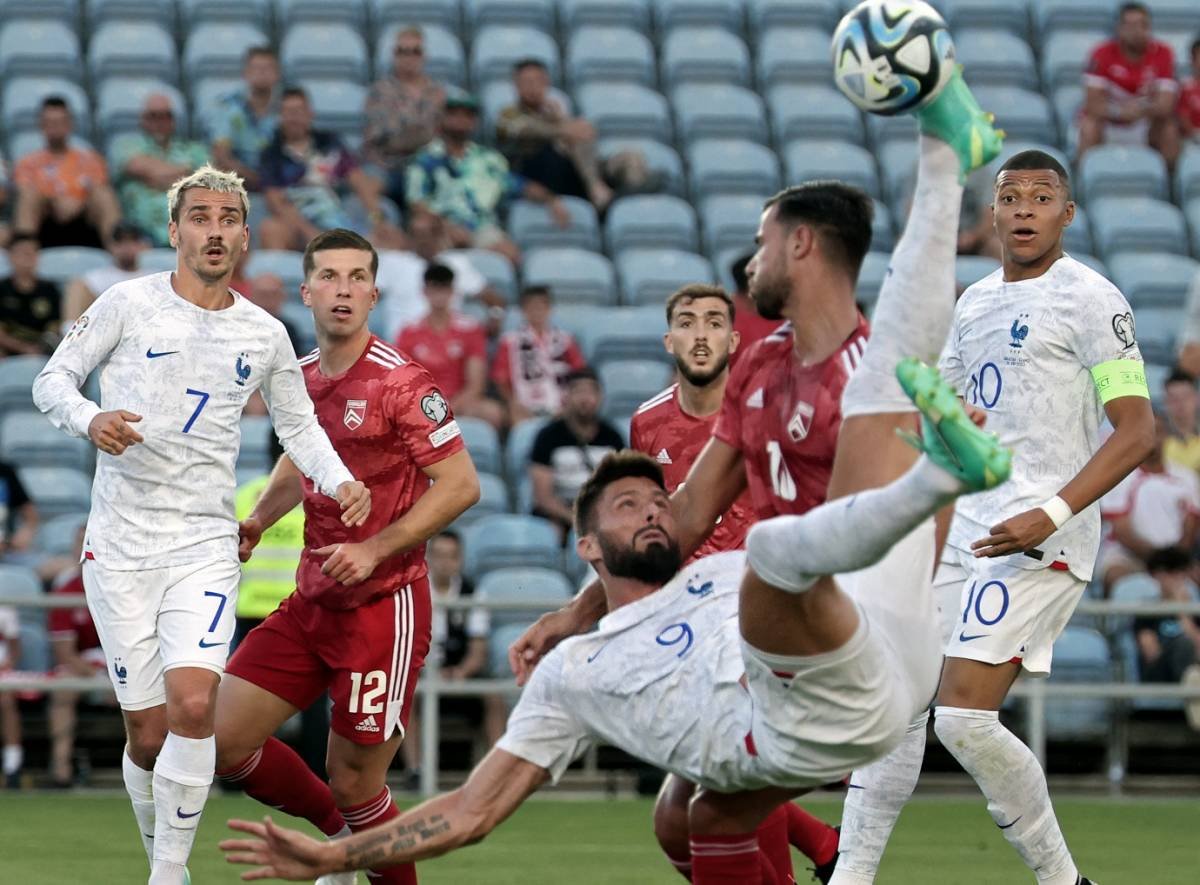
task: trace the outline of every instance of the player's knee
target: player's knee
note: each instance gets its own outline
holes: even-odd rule
[[[147,770],[153,769],[154,765],[161,750],[165,739],[165,733],[160,733],[148,728],[141,729],[131,729],[127,737],[127,751],[130,758],[138,767]]]
[[[355,767],[338,760],[330,759],[326,761],[330,789],[339,808],[346,808],[360,804],[377,796],[384,785],[382,781],[360,768]]]
[[[944,706],[937,706],[934,711],[934,731],[942,745],[956,758],[965,753],[969,753],[978,740],[986,735],[986,730],[998,725],[998,715],[995,711],[973,710]]]
[[[204,737],[213,733],[214,717],[215,710],[212,695],[206,691],[197,691],[187,693],[176,699],[169,713],[170,729],[178,734],[189,737]]]

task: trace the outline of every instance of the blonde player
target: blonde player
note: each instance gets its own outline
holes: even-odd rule
[[[189,880],[185,866],[215,769],[214,702],[232,634],[239,573],[234,467],[239,447],[241,410],[252,393],[259,389],[271,410],[276,432],[292,461],[326,494],[340,502],[345,523],[359,525],[369,513],[369,493],[348,473],[319,426],[284,326],[228,287],[235,266],[248,244],[248,199],[240,177],[205,166],[174,184],[168,194],[170,240],[179,255],[176,270],[122,282],[108,289],[76,322],[33,385],[34,402],[63,432],[90,439],[99,452],[84,548],[83,576],[88,603],[110,665],[110,676],[125,717],[128,742],[123,762],[124,778],[151,866],[150,885],[175,885]],[[97,367],[100,371],[100,405],[82,396],[78,389]]]

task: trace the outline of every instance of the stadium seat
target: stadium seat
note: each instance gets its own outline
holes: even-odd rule
[[[262,273],[276,274],[282,278],[285,286],[291,297],[298,301],[298,291],[303,279],[303,253],[285,250],[273,250],[255,249],[249,253],[246,270],[248,276],[253,277]]]
[[[759,222],[767,195],[717,195],[705,199],[699,208],[705,249],[710,255],[725,249],[738,249],[748,251],[752,249]],[[789,173],[789,180],[796,181]]]
[[[1011,138],[1006,138],[999,154],[986,168],[990,171],[998,168],[1018,153],[1028,150],[1040,150],[1050,155],[1055,159],[1070,173],[1072,168],[1072,163],[1067,154],[1059,148],[1040,139],[1023,140]]]
[[[7,22],[0,29],[0,79],[6,82],[11,78],[22,75],[63,77],[76,81],[81,80],[83,72],[80,42],[73,29],[61,21],[45,19],[15,19]]]
[[[189,92],[194,111],[193,134],[200,138],[207,138],[211,119],[213,114],[225,96],[242,88],[243,83],[240,77],[216,76],[209,77],[205,76],[189,83]]]
[[[25,466],[68,467],[90,472],[94,465],[94,448],[89,440],[65,434],[55,428],[44,415],[33,411],[17,411],[5,414],[0,425],[0,460]]]
[[[554,82],[558,82],[560,78],[559,56],[557,44],[546,32],[526,26],[509,26],[493,25],[481,29],[476,33],[471,52],[470,69],[473,84],[481,84],[493,79],[506,79],[511,77],[513,64],[520,59],[534,58],[546,65]]]
[[[890,252],[895,243],[895,229],[893,225],[891,213],[887,205],[878,200],[873,200],[873,206],[871,250]]]
[[[308,354],[317,347],[311,310],[297,300],[285,302],[282,309],[282,316],[292,327],[299,339],[296,346],[296,353],[301,354]]]
[[[1125,681],[1137,681],[1140,677],[1140,666],[1138,650],[1133,628],[1134,617],[1125,615],[1107,617],[1105,628],[1111,639],[1123,671]],[[1140,573],[1122,577],[1112,585],[1111,601],[1125,603],[1153,602],[1160,600],[1160,589],[1157,581],[1148,574]],[[1179,699],[1169,698],[1135,698],[1132,703],[1134,710],[1180,710],[1183,702]]]
[[[274,433],[270,417],[263,415],[244,415],[240,419],[240,444],[237,465],[238,470],[251,470],[261,474],[269,473],[273,466],[271,458],[271,439]]]
[[[95,112],[97,131],[111,141],[114,136],[137,131],[143,104],[150,94],[165,94],[170,99],[175,115],[177,133],[188,132],[188,118],[186,104],[180,92],[166,82],[136,77],[113,77],[103,81],[97,88]],[[110,175],[116,178],[117,170],[110,168]]]
[[[741,139],[728,138],[724,139],[703,139],[692,144],[688,151],[692,200],[699,202],[709,195],[725,193],[773,193],[779,190],[780,184],[779,164],[774,151],[761,144]]]
[[[330,21],[321,23],[302,23],[288,27],[280,46],[280,60],[285,80],[294,81],[303,78],[329,78],[346,79],[361,83],[367,80],[369,72],[369,60],[365,43],[357,31],[346,24]]]
[[[1097,30],[1111,31],[1115,17],[1116,10],[1119,0],[1038,0],[1030,4],[1035,32],[1043,37],[1059,30],[1072,31]]]
[[[1159,152],[1147,146],[1104,144],[1090,150],[1082,157],[1078,174],[1079,195],[1087,204],[1104,197],[1137,196],[1151,197],[1161,200],[1168,199],[1168,176],[1165,162]]]
[[[41,251],[38,267],[38,276],[52,281],[62,286],[71,280],[93,269],[108,267],[112,264],[112,257],[104,249],[74,246],[47,247]]]
[[[32,386],[35,379],[47,361],[46,357],[39,355],[16,355],[3,358],[4,371],[0,373],[0,416],[19,410],[33,411],[34,407],[32,397]]]
[[[820,30],[831,33],[842,14],[838,0],[747,0],[746,6],[750,33],[763,37],[778,29],[806,27]]]
[[[236,78],[241,76],[246,50],[252,47],[268,45],[268,41],[263,30],[244,22],[230,21],[205,22],[188,29],[186,34],[183,58],[184,70],[190,83],[194,83],[201,78],[215,76]]]
[[[670,384],[674,374],[672,367],[660,361],[638,360],[609,360],[600,367],[598,372],[605,396],[605,408],[608,413],[621,415],[632,413],[644,402]]]
[[[643,34],[626,27],[598,26],[580,27],[572,33],[566,45],[565,62],[568,81],[576,86],[590,80],[627,81],[653,87],[656,77],[654,50],[648,38]]]
[[[646,164],[649,180],[643,189],[682,197],[686,191],[682,160],[674,148],[652,138],[602,138],[598,147],[599,156],[606,160],[621,152],[629,151],[639,153]]]
[[[1114,256],[1109,264],[1113,281],[1122,291],[1136,311],[1145,306],[1184,308],[1189,289],[1200,270],[1200,263],[1188,257],[1168,253],[1148,254],[1126,252]]]
[[[373,22],[379,28],[405,27],[415,25],[423,28],[434,24],[451,32],[457,32],[461,24],[460,0],[369,0],[368,4]]]
[[[1073,153],[1076,151],[1078,140],[1078,116],[1083,103],[1085,90],[1081,83],[1061,85],[1052,93],[1052,103],[1058,125],[1059,143]]]
[[[1054,113],[1048,100],[1038,92],[1016,86],[973,85],[972,88],[981,106],[995,115],[996,123],[1010,138],[1030,141],[1045,140],[1052,137],[1056,131]]]
[[[961,287],[965,288],[977,282],[992,273],[1000,267],[1000,262],[988,256],[966,255],[958,255],[955,260],[955,273],[956,283]]]
[[[571,224],[565,228],[558,227],[544,206],[525,200],[517,200],[510,209],[508,227],[511,235],[522,249],[562,246],[572,246],[597,251],[601,247],[596,210],[591,204],[580,198],[565,196],[559,199],[571,215]]]
[[[1109,271],[1105,263],[1095,256],[1084,252],[1070,252],[1070,257],[1086,265],[1107,278],[1109,277]]]
[[[774,141],[779,146],[795,140],[806,139],[831,140],[863,144],[865,135],[860,112],[836,90],[826,85],[785,83],[771,88],[767,96]]]
[[[84,91],[76,82],[58,77],[19,77],[8,80],[4,85],[2,101],[3,111],[3,129],[8,132],[37,129],[42,101],[49,96],[59,96],[65,100],[73,115],[76,131],[85,135],[91,131],[91,120],[90,103]],[[18,155],[10,158],[16,160]]]
[[[829,141],[803,140],[789,143],[784,150],[784,159],[787,181],[794,183],[816,179],[834,179],[858,186],[877,199],[882,195],[874,157],[863,147],[843,142]]]
[[[858,277],[855,292],[856,301],[869,308],[873,308],[878,297],[879,291],[886,277],[891,260],[891,253],[884,251],[873,249],[865,255]]]
[[[51,520],[40,522],[34,546],[38,553],[49,556],[69,555],[74,549],[75,540],[80,528],[86,525],[89,514],[85,511],[79,511],[58,516]]]
[[[1113,681],[1114,669],[1108,643],[1097,630],[1068,624],[1054,644],[1052,673],[1049,677],[1049,683],[1099,683]],[[1067,740],[1094,739],[1106,737],[1109,732],[1112,701],[1100,698],[1057,698],[1045,707],[1047,737],[1053,740]]]
[[[173,37],[162,25],[138,21],[114,21],[100,25],[89,42],[88,69],[94,82],[115,76],[151,77],[173,83],[179,80],[178,55]]]
[[[1111,20],[1103,29],[1083,31],[1073,30],[1056,32],[1044,39],[1039,60],[1043,87],[1049,93],[1056,93],[1059,88],[1067,85],[1079,86],[1091,53],[1100,42],[1107,38],[1111,25]]]
[[[562,604],[573,595],[574,589],[563,574],[558,569],[530,567],[509,567],[491,571],[482,577],[476,587],[476,595],[489,601],[522,602],[526,601],[552,603],[556,606]],[[493,630],[513,624],[521,625],[522,629],[549,608],[538,608],[524,610],[492,610],[491,623]]]
[[[318,23],[323,26],[330,24],[344,24],[358,31],[362,31],[367,22],[367,10],[364,0],[340,0],[336,3],[331,3],[326,0],[276,0],[276,21],[282,26],[290,26],[301,23]]]
[[[878,150],[884,146],[897,141],[912,144],[916,144],[918,131],[915,117],[909,114],[889,116],[870,114],[864,114],[863,118],[867,135],[868,143]]]
[[[632,28],[641,33],[648,33],[650,29],[650,0],[558,0],[558,15],[564,33],[570,34],[580,27],[593,26],[607,27],[616,26]]]
[[[271,16],[271,0],[177,0],[182,29],[185,33],[205,23],[242,22],[258,27],[265,31],[269,28]]]
[[[672,94],[672,106],[675,114],[677,136],[684,144],[703,138],[733,138],[753,140],[765,144],[768,139],[767,119],[762,99],[749,89],[723,84],[706,84],[690,83],[677,87]]]
[[[791,83],[815,85],[828,85],[830,78],[830,39],[827,31],[811,27],[773,28],[763,34],[756,51],[756,72],[760,87],[766,89],[784,83]],[[848,99],[839,98],[848,104]]]
[[[42,583],[36,572],[31,568],[19,564],[0,563],[0,586],[5,594],[33,599],[42,596]],[[42,635],[38,641],[44,642],[44,629],[46,613],[44,609],[28,606],[18,606],[17,610],[20,626],[22,647],[26,643],[26,630],[40,631]],[[22,648],[22,656],[17,665],[19,669],[27,665],[27,658]],[[40,648],[34,657],[41,657],[44,650]],[[44,668],[39,672],[46,672]]]
[[[463,442],[471,456],[477,470],[482,473],[499,474],[502,470],[502,450],[498,434],[493,426],[485,420],[467,416],[460,416],[456,419],[461,430]]]
[[[479,471],[478,476],[480,487],[480,497],[478,501],[458,517],[454,524],[455,529],[465,530],[468,526],[482,518],[496,514],[507,514],[511,512],[508,488],[501,476],[490,473]]]
[[[80,469],[64,467],[22,467],[18,468],[19,477],[27,492],[37,505],[41,518],[48,519],[65,513],[86,510],[90,508],[91,476]]]
[[[544,285],[550,287],[556,302],[572,302],[614,306],[617,302],[616,274],[610,260],[597,252],[575,247],[532,248],[523,258],[523,285]]]
[[[698,221],[692,205],[683,199],[665,194],[645,194],[620,198],[610,205],[605,218],[605,239],[608,252],[615,255],[627,249],[640,248],[669,248],[694,252],[698,245]]]
[[[465,56],[462,44],[457,36],[445,27],[435,24],[422,25],[425,55],[425,68],[428,75],[436,80],[459,86],[465,85],[467,81]],[[391,69],[396,36],[403,25],[396,24],[385,29],[377,39],[375,46],[375,77],[385,76]]]
[[[87,17],[91,27],[115,21],[126,22],[155,23],[171,31],[175,29],[176,23],[175,19],[176,3],[159,0],[87,0]]]
[[[0,23],[12,19],[26,19],[33,18],[54,19],[66,22],[73,22],[79,19],[81,0],[0,0]]]
[[[543,417],[534,417],[519,421],[510,429],[506,442],[504,457],[505,461],[505,473],[510,483],[514,486],[527,475],[530,454],[537,434],[551,419]]]
[[[1157,38],[1166,41],[1178,32],[1187,39],[1188,43],[1195,39],[1197,30],[1200,29],[1200,8],[1191,0],[1155,0],[1151,6],[1153,18],[1153,28]],[[1177,51],[1176,58],[1180,56]]]
[[[1025,40],[1029,32],[1029,21],[1028,8],[1026,2],[1012,2],[1008,0],[939,0],[934,4],[942,13],[954,34],[957,45],[959,33],[975,28],[1007,31]]]
[[[529,26],[548,33],[552,31],[554,26],[554,0],[462,0],[464,20],[477,29],[490,25],[513,26]]]
[[[1077,204],[1074,221],[1064,230],[1064,249],[1073,254],[1077,253],[1094,254],[1095,247],[1092,235],[1090,217],[1083,207]]]
[[[557,570],[561,562],[561,549],[558,529],[553,523],[538,517],[514,514],[496,514],[477,520],[466,529],[463,539],[464,555],[464,573],[478,580],[485,573],[500,568],[520,566],[534,566]]]
[[[1170,363],[1174,360],[1176,349],[1176,339],[1181,326],[1181,316],[1178,307],[1138,307],[1135,318],[1137,340],[1144,359],[1148,362]]]
[[[624,305],[664,305],[668,296],[681,287],[693,283],[713,283],[712,266],[704,257],[690,252],[663,248],[635,248],[619,252],[616,262],[621,285],[622,301]]]
[[[1036,90],[1038,86],[1038,76],[1033,51],[1023,37],[1018,36],[1007,30],[957,29],[953,33],[956,58],[965,65],[964,73],[973,87],[977,85],[1018,87],[1027,90]],[[981,106],[988,110],[993,109],[981,101]]]
[[[363,128],[363,111],[367,95],[367,88],[354,80],[329,79],[297,80],[298,85],[306,91],[313,111],[315,127],[334,131],[344,137],[353,135],[361,136]]]
[[[650,138],[668,144],[672,142],[671,116],[666,98],[656,91],[634,83],[587,83],[575,91],[580,115],[592,122],[601,137],[612,137],[616,136]]]
[[[505,257],[489,250],[475,249],[449,250],[454,254],[461,254],[468,258],[474,268],[484,276],[490,286],[506,298],[509,303],[515,303],[517,296],[517,283],[516,274],[510,261]]]
[[[723,29],[731,33],[740,33],[743,28],[743,14],[741,0],[654,0],[653,7],[656,24],[660,33],[683,27],[709,27]]]
[[[1160,251],[1187,254],[1187,232],[1182,212],[1175,205],[1145,197],[1122,197],[1097,200],[1089,205],[1089,214],[1099,254],[1108,262],[1116,252],[1131,251]]]
[[[141,254],[139,260],[139,268],[146,273],[155,273],[175,270],[178,262],[177,250],[167,247],[147,249]]]
[[[1177,164],[1175,179],[1175,195],[1181,204],[1186,204],[1194,198],[1200,197],[1200,145],[1186,145]]]
[[[686,81],[716,82],[746,86],[750,84],[750,62],[748,49],[742,39],[719,27],[679,27],[670,31],[663,42],[660,56],[662,81],[665,87],[672,88]]]
[[[665,352],[662,345],[662,336],[666,331],[665,315],[661,304],[596,310],[588,318],[586,326],[575,331],[582,351],[588,363],[598,369],[607,361],[624,359],[669,361],[670,357]]]
[[[1200,196],[1188,200],[1186,207],[1186,216],[1191,236],[1191,251],[1194,257],[1200,258]]]

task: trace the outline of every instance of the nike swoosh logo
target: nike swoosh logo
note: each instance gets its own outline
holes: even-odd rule
[[[989,634],[981,634],[967,635],[960,632],[959,641],[965,642],[984,637]]]
[[[203,638],[199,642],[199,647],[205,649],[220,646],[226,644],[225,642],[206,642]]]
[[[181,807],[177,807],[177,814],[179,818],[186,819],[192,818],[201,814],[203,809],[190,813],[183,813]]]
[[[178,354],[178,351],[154,352],[151,347],[146,352],[146,359],[153,359],[170,355]]]
[[[1003,830],[1009,829],[1022,819],[1023,816],[1019,816],[1018,818],[1006,825],[998,825],[999,828]]]
[[[847,785],[847,789],[859,789],[861,790],[866,788],[864,786],[851,783]]]

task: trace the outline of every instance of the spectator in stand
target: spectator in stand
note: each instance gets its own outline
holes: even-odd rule
[[[534,440],[529,468],[533,497],[533,514],[554,521],[560,527],[564,540],[573,523],[573,502],[580,488],[606,453],[624,448],[624,440],[616,428],[600,416],[603,394],[597,375],[589,367],[570,373],[566,378],[562,415],[542,428]]]
[[[7,251],[11,275],[0,281],[0,356],[23,354],[47,354],[53,351],[60,337],[62,298],[59,288],[52,282],[37,277],[40,245],[35,234],[18,231],[11,236]]]
[[[446,529],[429,540],[427,555],[430,586],[434,600],[430,660],[442,681],[452,682],[485,677],[488,664],[488,643],[490,632],[490,614],[486,608],[448,609],[436,604],[474,597],[474,585],[462,573],[463,558],[461,537],[454,531]],[[466,718],[477,727],[482,724],[489,749],[504,732],[508,713],[504,697],[497,695],[485,695],[481,698],[468,696],[442,696],[439,700],[439,717],[453,716]],[[411,790],[419,787],[420,741],[419,705],[414,705],[401,750],[407,772],[404,785]]]
[[[605,210],[613,198],[613,192],[604,181],[596,149],[596,129],[585,119],[571,116],[560,98],[550,93],[550,74],[544,63],[534,58],[517,61],[512,70],[517,102],[501,111],[497,123],[497,140],[515,172],[540,183],[556,194],[574,196],[590,200],[599,212]]]
[[[108,248],[113,263],[107,267],[95,268],[68,282],[62,304],[62,326],[64,330],[72,323],[102,294],[114,284],[145,274],[139,267],[140,256],[148,245],[148,238],[138,226],[122,220],[113,228]]]
[[[1187,551],[1192,549],[1196,541],[1197,518],[1200,514],[1200,477],[1190,470],[1164,460],[1164,447],[1168,437],[1168,421],[1160,412],[1156,417],[1156,446],[1148,458],[1137,468],[1101,499],[1101,511],[1109,531],[1101,546],[1096,570],[1104,584],[1106,595],[1117,580],[1125,575],[1145,571],[1148,558],[1155,550],[1172,547]]]
[[[1162,617],[1137,617],[1132,624],[1137,645],[1140,681],[1150,683],[1178,683],[1200,687],[1200,618],[1182,614]],[[1172,547],[1152,552],[1147,561],[1147,569],[1160,586],[1160,602],[1197,602],[1191,575],[1193,562],[1185,551]],[[1188,722],[1194,730],[1200,730],[1200,699],[1193,699],[1186,703]]]
[[[400,206],[405,204],[405,171],[410,159],[435,137],[446,97],[445,88],[424,71],[424,36],[420,27],[405,27],[397,33],[393,50],[393,66],[390,75],[372,84],[365,105],[366,124],[363,145],[364,159],[378,169],[385,183],[385,194]]]
[[[1190,51],[1191,74],[1181,84],[1178,114],[1182,136],[1200,146],[1200,36],[1191,42]]]
[[[1151,37],[1151,15],[1148,6],[1137,2],[1126,2],[1118,9],[1115,38],[1101,43],[1093,52],[1084,76],[1086,92],[1080,123],[1078,153],[1081,158],[1090,148],[1103,142],[1148,144],[1162,154],[1169,169],[1173,169],[1180,151],[1180,139],[1176,116],[1179,86],[1175,79],[1173,54],[1170,46]]]
[[[406,196],[411,212],[432,212],[444,220],[451,245],[457,248],[476,247],[498,252],[516,263],[520,257],[519,249],[502,228],[499,212],[504,201],[520,196],[546,205],[556,223],[563,228],[570,226],[570,214],[555,194],[540,184],[513,173],[503,155],[472,140],[478,121],[479,107],[475,97],[459,89],[448,90],[440,127],[440,135],[419,152],[409,165],[406,181]]]
[[[36,505],[29,496],[12,464],[0,460],[0,560],[29,563],[34,540],[40,523],[40,514]]]
[[[1164,384],[1164,404],[1169,434],[1164,447],[1164,457],[1166,461],[1186,468],[1194,472],[1200,472],[1200,418],[1197,413],[1198,409],[1196,382],[1191,376],[1177,369],[1170,374]]]
[[[324,229],[349,228],[369,236],[381,247],[395,248],[403,243],[403,234],[385,218],[380,201],[382,189],[380,182],[362,169],[354,156],[335,133],[313,128],[313,114],[307,94],[300,88],[292,87],[284,90],[281,99],[278,131],[260,158],[260,181],[270,215],[260,223],[259,240],[262,248],[302,250],[309,241]],[[338,191],[347,186],[357,197],[367,213],[366,225],[350,216],[344,207]]]
[[[1200,378],[1200,271],[1193,277],[1182,318],[1182,328],[1178,337],[1177,368],[1194,379]]]
[[[505,333],[501,338],[493,362],[491,378],[505,401],[510,426],[533,416],[557,415],[561,407],[565,380],[571,372],[585,368],[583,356],[573,336],[569,333],[553,326],[551,320],[552,292],[547,286],[528,286],[520,293],[520,306],[525,322],[519,329]]]
[[[458,311],[466,301],[477,301],[489,307],[503,308],[506,302],[502,295],[495,291],[466,255],[450,251],[444,223],[439,216],[426,212],[414,214],[409,221],[407,233],[411,251],[387,250],[380,251],[377,284],[380,294],[378,310],[382,311],[382,328],[386,337],[394,341],[404,328],[420,320],[427,313],[428,305],[423,293],[425,269],[434,262],[448,266],[454,273],[454,292],[451,308]]]
[[[10,194],[11,183],[9,177],[8,168],[2,157],[0,157],[0,246],[7,246],[10,230],[9,223],[12,205]]]
[[[243,178],[249,191],[260,188],[258,164],[262,153],[273,139],[278,125],[280,69],[276,53],[268,46],[256,46],[248,49],[244,57],[242,73],[244,85],[222,96],[206,122],[214,164],[219,168],[235,172]]]
[[[780,321],[764,319],[758,312],[756,306],[749,294],[746,268],[754,253],[747,253],[734,261],[729,268],[736,289],[733,294],[734,306],[734,330],[740,337],[740,342],[737,352],[731,355],[731,363],[753,343],[769,334],[781,325]]]
[[[76,246],[101,247],[120,217],[120,209],[103,159],[93,148],[72,146],[73,116],[65,100],[59,96],[49,96],[42,101],[39,117],[39,128],[45,140],[45,147],[17,159],[13,176],[17,194],[13,223],[17,230],[34,231],[44,246]]]
[[[145,98],[141,113],[140,132],[117,138],[112,152],[123,216],[146,232],[156,247],[170,247],[168,231],[169,218],[166,196],[168,190],[174,182],[209,161],[209,149],[202,143],[177,136],[175,111],[171,100],[166,94],[154,93]]]
[[[20,785],[20,776],[23,763],[23,752],[20,717],[15,695],[11,692],[0,691],[0,738],[4,784],[7,789],[17,789]],[[19,620],[16,608],[0,605],[0,674],[16,667],[20,656],[20,641]]]
[[[503,411],[499,403],[486,397],[487,355],[486,335],[482,327],[472,319],[453,310],[451,305],[454,295],[454,272],[447,266],[435,263],[428,266],[424,274],[424,293],[429,310],[423,319],[404,328],[396,342],[396,347],[413,358],[430,372],[456,416],[482,418],[498,428],[503,424]]]

